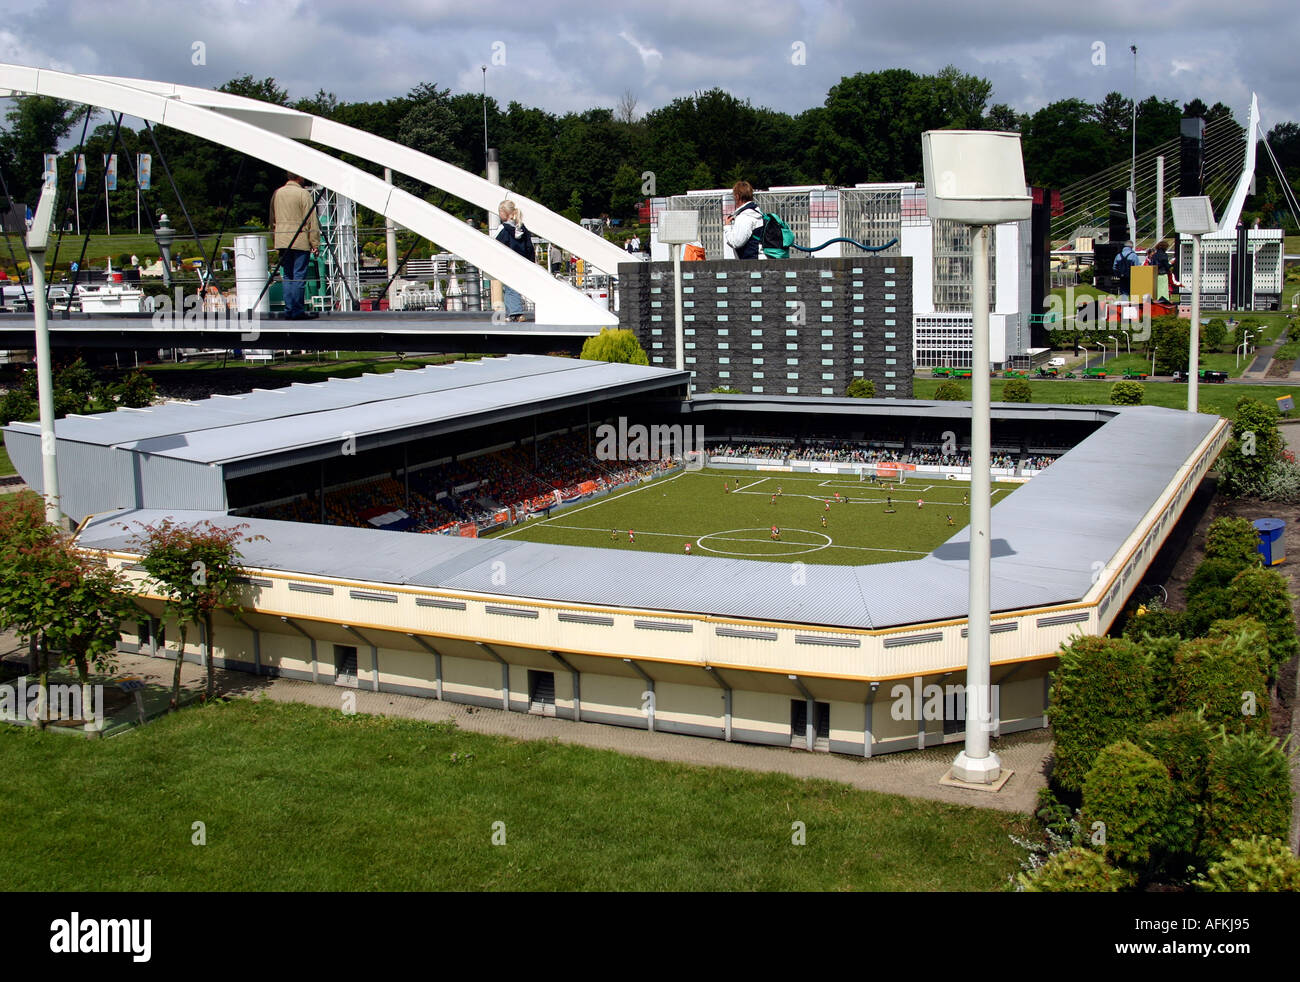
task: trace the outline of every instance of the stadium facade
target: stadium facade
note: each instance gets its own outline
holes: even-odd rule
[[[617,725],[866,756],[962,739],[962,713],[923,696],[964,682],[968,540],[963,529],[925,558],[878,565],[838,566],[585,548],[240,517],[259,501],[311,497],[367,474],[384,476],[397,494],[437,460],[470,462],[494,447],[528,455],[548,433],[576,442],[613,417],[697,426],[716,438],[798,431],[864,437],[883,432],[915,445],[937,431],[968,433],[965,404],[765,396],[684,398],[684,372],[531,356],[510,357],[59,421],[56,437],[65,510],[79,521],[78,544],[124,573],[149,615],[124,625],[123,650],[171,658],[161,600],[145,582],[132,532],[162,519],[250,525],[240,615],[221,614],[212,651],[197,637],[184,656],[238,670]],[[1049,675],[1063,641],[1108,630],[1123,608],[1227,438],[1227,423],[1216,417],[1152,408],[995,405],[994,443],[1071,442],[1068,452],[993,509],[992,652],[997,734],[1045,726]],[[5,428],[6,445],[23,478],[40,489],[40,431],[20,422]]]

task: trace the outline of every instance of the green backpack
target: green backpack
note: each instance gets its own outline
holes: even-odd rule
[[[763,213],[763,225],[753,234],[768,259],[788,259],[791,246],[794,242],[794,234],[786,223],[775,213]]]

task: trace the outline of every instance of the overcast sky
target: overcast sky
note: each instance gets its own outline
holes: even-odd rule
[[[993,98],[1026,112],[1074,95],[1094,102],[1113,89],[1128,95],[1134,90],[1134,59],[1128,46],[1138,45],[1136,88],[1141,96],[1225,102],[1243,123],[1252,89],[1259,93],[1264,126],[1300,118],[1300,20],[1289,3],[1252,0],[1189,0],[1185,2],[914,0],[892,3],[827,0],[753,0],[724,4],[703,0],[498,2],[494,0],[115,0],[111,5],[74,0],[0,0],[0,60],[25,65],[216,86],[237,75],[272,76],[296,98],[324,89],[349,102],[397,97],[425,80],[457,92],[482,90],[484,64],[488,92],[503,106],[512,99],[557,112],[613,105],[629,90],[642,112],[694,91],[718,86],[757,105],[795,112],[823,102],[827,89],[845,74],[899,67],[930,73],[950,63],[993,82]]]

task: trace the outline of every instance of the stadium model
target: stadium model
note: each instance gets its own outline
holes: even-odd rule
[[[761,559],[549,544],[519,538],[410,533],[243,516],[270,512],[327,520],[415,523],[416,497],[427,503],[426,528],[459,505],[437,493],[438,482],[511,459],[546,471],[548,453],[580,459],[601,424],[700,426],[709,445],[828,438],[862,446],[891,442],[903,451],[966,440],[970,407],[960,403],[761,396],[686,396],[686,372],[536,356],[501,358],[60,420],[57,450],[64,511],[80,522],[79,544],[126,573],[152,617],[124,625],[123,650],[167,657],[159,599],[149,592],[128,542],[136,523],[209,519],[266,537],[242,546],[248,575],[241,614],[220,616],[214,662],[225,668],[664,731],[867,756],[962,739],[960,714],[907,711],[924,689],[964,681],[968,542],[962,528],[924,557],[866,565],[816,565],[814,555]],[[994,405],[994,449],[1015,462],[1055,446],[1064,454],[994,506],[992,682],[998,687],[996,733],[1044,726],[1049,676],[1062,641],[1110,628],[1227,438],[1227,423],[1218,417],[1147,407]],[[820,473],[862,482],[862,464],[786,459],[763,465],[737,460],[714,456],[729,475],[799,481]],[[615,461],[650,500],[687,480],[714,481],[721,501],[722,476],[691,474],[674,461]],[[6,426],[6,446],[24,480],[40,490],[40,437],[34,423]],[[961,466],[917,464],[913,475],[945,490],[965,490]],[[588,508],[612,481],[585,482],[569,496]],[[504,516],[487,507],[453,527],[472,533]],[[519,509],[504,508],[506,521],[537,525]],[[198,661],[207,654],[200,637],[184,655]],[[347,489],[369,487],[369,508]],[[531,509],[566,507],[547,495]],[[919,695],[900,703],[898,685]]]

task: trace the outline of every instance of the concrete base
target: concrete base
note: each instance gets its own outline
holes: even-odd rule
[[[950,773],[954,780],[973,785],[990,785],[998,781],[1001,771],[1001,762],[996,753],[990,751],[987,757],[979,759],[969,758],[963,749],[954,760]]]
[[[995,782],[987,784],[983,783],[973,783],[957,779],[951,768],[938,783],[942,786],[966,789],[975,791],[996,793],[1000,791],[1015,772],[1010,770],[1003,770]]]

